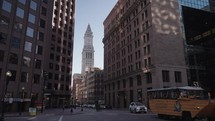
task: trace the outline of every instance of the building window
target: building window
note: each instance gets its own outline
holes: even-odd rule
[[[59,79],[59,75],[57,74],[55,74],[55,80],[58,80]]]
[[[25,41],[25,45],[24,50],[29,52],[33,51],[31,50],[32,48],[32,43],[27,41]]]
[[[18,7],[16,11],[16,16],[21,17],[19,18],[24,18],[24,10]]]
[[[123,83],[123,88],[126,88],[126,80],[124,78]]]
[[[17,32],[21,32],[23,27],[23,25],[21,23],[15,22],[14,26],[14,30]]]
[[[61,66],[61,71],[64,72],[65,72],[65,66]]]
[[[53,63],[49,63],[49,69],[53,69]]]
[[[45,23],[46,25],[45,20],[41,19],[40,19],[40,27],[45,28]]]
[[[0,55],[1,59],[0,57],[0,62],[3,62],[4,60],[4,51],[2,50],[0,50]]]
[[[49,77],[48,75],[49,79],[52,79],[53,75],[52,73],[49,73]]]
[[[16,79],[16,71],[12,70],[10,70],[10,71],[12,75],[13,76],[11,76],[9,81],[15,81]]]
[[[64,81],[64,75],[61,75],[60,80],[63,81]]]
[[[62,83],[60,86],[60,90],[64,91],[62,90],[64,90],[64,85]]]
[[[28,82],[29,74],[26,72],[22,72],[21,75],[21,82]]]
[[[43,2],[43,3],[47,4],[48,2],[48,0],[42,0]]]
[[[66,85],[66,91],[69,91],[69,87],[70,86]]]
[[[57,63],[55,66],[55,70],[58,70],[59,72],[59,65]]]
[[[42,7],[41,10],[41,14],[45,16],[46,16],[47,10],[45,7]]]
[[[31,61],[30,57],[24,56],[23,59],[23,66],[30,67],[30,61]]]
[[[5,0],[3,0],[2,9],[8,12],[11,12],[11,5],[12,7],[11,3]]]
[[[36,10],[37,8],[37,3],[31,0],[30,7],[31,9]]]
[[[147,33],[146,36],[146,41],[149,41],[150,37],[149,38],[149,33]]]
[[[55,83],[54,85],[54,89],[57,90],[58,90],[58,84]]]
[[[0,16],[0,27],[8,27],[9,26],[9,22],[10,22],[8,18],[6,17]]]
[[[20,39],[16,37],[12,37],[12,42],[11,43],[12,47],[17,48],[19,49],[20,47],[20,42],[21,40]]]
[[[36,45],[36,54],[42,55],[43,51],[43,50],[42,46],[38,45]]]
[[[136,76],[137,82],[138,87],[139,86],[142,85],[141,76],[139,75]]]
[[[38,32],[38,34],[37,39],[41,41],[44,41],[44,33],[40,32]]]
[[[35,15],[31,14],[29,14],[28,21],[34,24],[35,22]]]
[[[66,77],[66,82],[70,82],[71,78],[71,75],[67,76]]]
[[[38,74],[34,74],[34,79],[33,83],[35,84],[39,84],[40,80],[40,75]]]
[[[182,82],[181,72],[177,71],[175,71],[175,82]]]
[[[27,27],[26,35],[33,38],[34,31],[35,30],[29,27]]]
[[[112,89],[115,90],[115,83],[113,81],[112,85]]]
[[[120,89],[120,81],[117,81],[117,88]]]
[[[162,70],[162,76],[163,82],[169,82],[170,81],[169,76],[169,71],[165,70]]]
[[[132,87],[133,87],[133,78],[130,77],[129,80],[129,86]]]
[[[26,4],[26,0],[18,0],[19,2],[25,5]]]
[[[50,53],[50,59],[53,60],[54,60],[54,54],[52,53]]]
[[[7,39],[7,35],[4,33],[0,32],[0,43],[2,44],[6,44]]]
[[[152,76],[150,72],[148,72],[147,74],[146,72],[146,76],[147,84],[153,83],[152,82]]]
[[[18,64],[18,55],[14,53],[10,53],[9,58],[9,63],[14,64]]]
[[[35,68],[37,69],[41,69],[41,60],[35,59]]]

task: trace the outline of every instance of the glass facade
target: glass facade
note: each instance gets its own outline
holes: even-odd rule
[[[26,40],[24,50],[29,52],[33,51],[31,50],[32,48],[32,43],[27,41]]]
[[[18,0],[20,3],[25,4],[26,2],[26,0]]]
[[[11,12],[11,7],[12,7],[11,3],[5,0],[4,0],[2,5],[2,9],[8,12]]]
[[[30,37],[33,37],[34,31],[32,28],[28,27],[27,28],[26,35]]]
[[[181,6],[183,5],[184,6],[190,7],[198,9],[205,9],[209,7],[209,1],[207,0],[178,0],[179,2],[179,6],[180,12],[182,10]]]
[[[24,18],[24,10],[20,8],[17,8],[16,13],[17,16],[21,18]]]
[[[31,9],[36,10],[37,8],[37,3],[33,1],[31,1],[30,6]]]
[[[20,38],[14,37],[10,40],[13,40],[11,42],[11,46],[15,48],[18,48],[19,50],[20,46],[20,41],[22,40],[18,39]]]
[[[34,24],[35,22],[35,15],[31,14],[29,14],[28,21]]]

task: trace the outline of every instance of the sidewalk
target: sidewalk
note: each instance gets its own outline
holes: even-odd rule
[[[23,112],[22,111],[21,116],[19,112],[7,113],[8,112],[4,113],[4,116],[7,117],[34,117],[32,116],[31,116],[29,112]]]
[[[57,115],[64,114],[74,114],[72,115],[77,114],[79,114],[87,111],[86,110],[85,108],[84,111],[81,111],[81,108],[79,108],[73,109],[73,111],[72,113],[70,108],[68,108],[63,111],[62,108],[54,108],[52,109],[44,109],[43,113],[42,114],[40,110],[39,109],[36,113],[36,115],[30,115],[30,113],[26,111],[27,112],[22,112],[20,116],[19,112],[15,112],[11,113],[5,112],[4,115],[6,117],[34,117],[40,115],[53,114]]]

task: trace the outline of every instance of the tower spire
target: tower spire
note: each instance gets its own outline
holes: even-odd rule
[[[87,68],[95,67],[94,66],[94,54],[93,39],[93,33],[91,29],[90,24],[88,24],[86,31],[84,35],[84,45],[82,53],[82,74],[84,74]]]
[[[85,36],[92,36],[93,34],[91,29],[90,24],[88,24],[85,34]]]

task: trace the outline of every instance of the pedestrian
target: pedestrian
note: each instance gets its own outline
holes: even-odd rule
[[[70,112],[72,113],[73,112],[73,108],[72,106]]]

